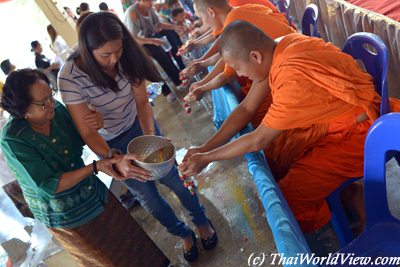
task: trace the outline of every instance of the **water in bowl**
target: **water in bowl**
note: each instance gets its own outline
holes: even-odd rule
[[[174,154],[174,150],[173,147],[164,147],[166,148],[162,148],[151,153],[142,160],[143,162],[148,163],[162,163],[172,158]]]

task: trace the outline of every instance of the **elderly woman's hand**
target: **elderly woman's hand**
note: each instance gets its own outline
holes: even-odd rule
[[[97,161],[96,165],[98,170],[118,180],[123,179],[123,177],[118,171],[114,170],[114,169],[113,165],[122,160],[122,156],[117,155],[117,156],[114,157],[110,159],[104,159]]]
[[[123,178],[122,179],[134,178],[135,179],[142,182],[146,182],[148,180],[147,179],[151,178],[151,173],[148,171],[140,167],[136,166],[132,164],[132,160],[138,159],[137,158],[137,156],[132,154],[127,154],[122,156],[122,159],[115,164],[116,168]]]

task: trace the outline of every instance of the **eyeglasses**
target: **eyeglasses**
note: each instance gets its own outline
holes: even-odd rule
[[[42,107],[43,111],[46,107],[48,107],[50,103],[54,102],[54,97],[56,93],[56,92],[52,90],[51,93],[51,95],[42,102],[40,102],[32,101],[32,104]]]

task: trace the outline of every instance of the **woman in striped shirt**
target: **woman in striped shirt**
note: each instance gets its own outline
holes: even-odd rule
[[[78,41],[79,51],[67,61],[60,72],[58,79],[58,85],[63,99],[77,128],[86,144],[100,157],[105,158],[117,149],[125,153],[130,140],[141,135],[161,135],[154,117],[152,109],[147,98],[145,80],[156,81],[160,79],[156,69],[142,49],[133,39],[129,32],[116,16],[107,12],[98,12],[90,15],[84,19],[80,27]],[[143,207],[151,213],[170,233],[183,238],[184,256],[189,261],[196,259],[198,255],[193,231],[183,222],[177,218],[172,209],[160,195],[153,180],[145,182],[150,175],[148,171],[125,162],[119,162],[116,167],[124,177],[134,177],[130,179],[124,179],[123,182],[138,199]],[[205,248],[210,250],[216,245],[217,239],[216,233],[211,226],[197,197],[191,195],[181,182],[175,166],[167,176],[159,180],[163,184],[169,187],[178,197],[193,218],[193,223],[197,226]],[[104,120],[104,128],[98,131],[88,127],[84,117],[91,112],[89,106],[93,106],[98,112],[102,113]]]

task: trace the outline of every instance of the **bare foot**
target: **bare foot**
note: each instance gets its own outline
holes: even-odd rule
[[[191,234],[182,239],[183,243],[183,247],[184,251],[187,251],[191,249],[193,245],[192,234],[190,233]]]
[[[366,221],[366,216],[364,198],[364,184],[357,182],[355,182],[346,187],[341,194],[341,198],[342,202],[346,208],[356,216],[356,232],[360,233],[364,230]]]
[[[199,233],[200,233],[200,237],[203,239],[207,239],[212,237],[214,233],[214,231],[210,224],[208,222],[207,225],[198,227]]]

